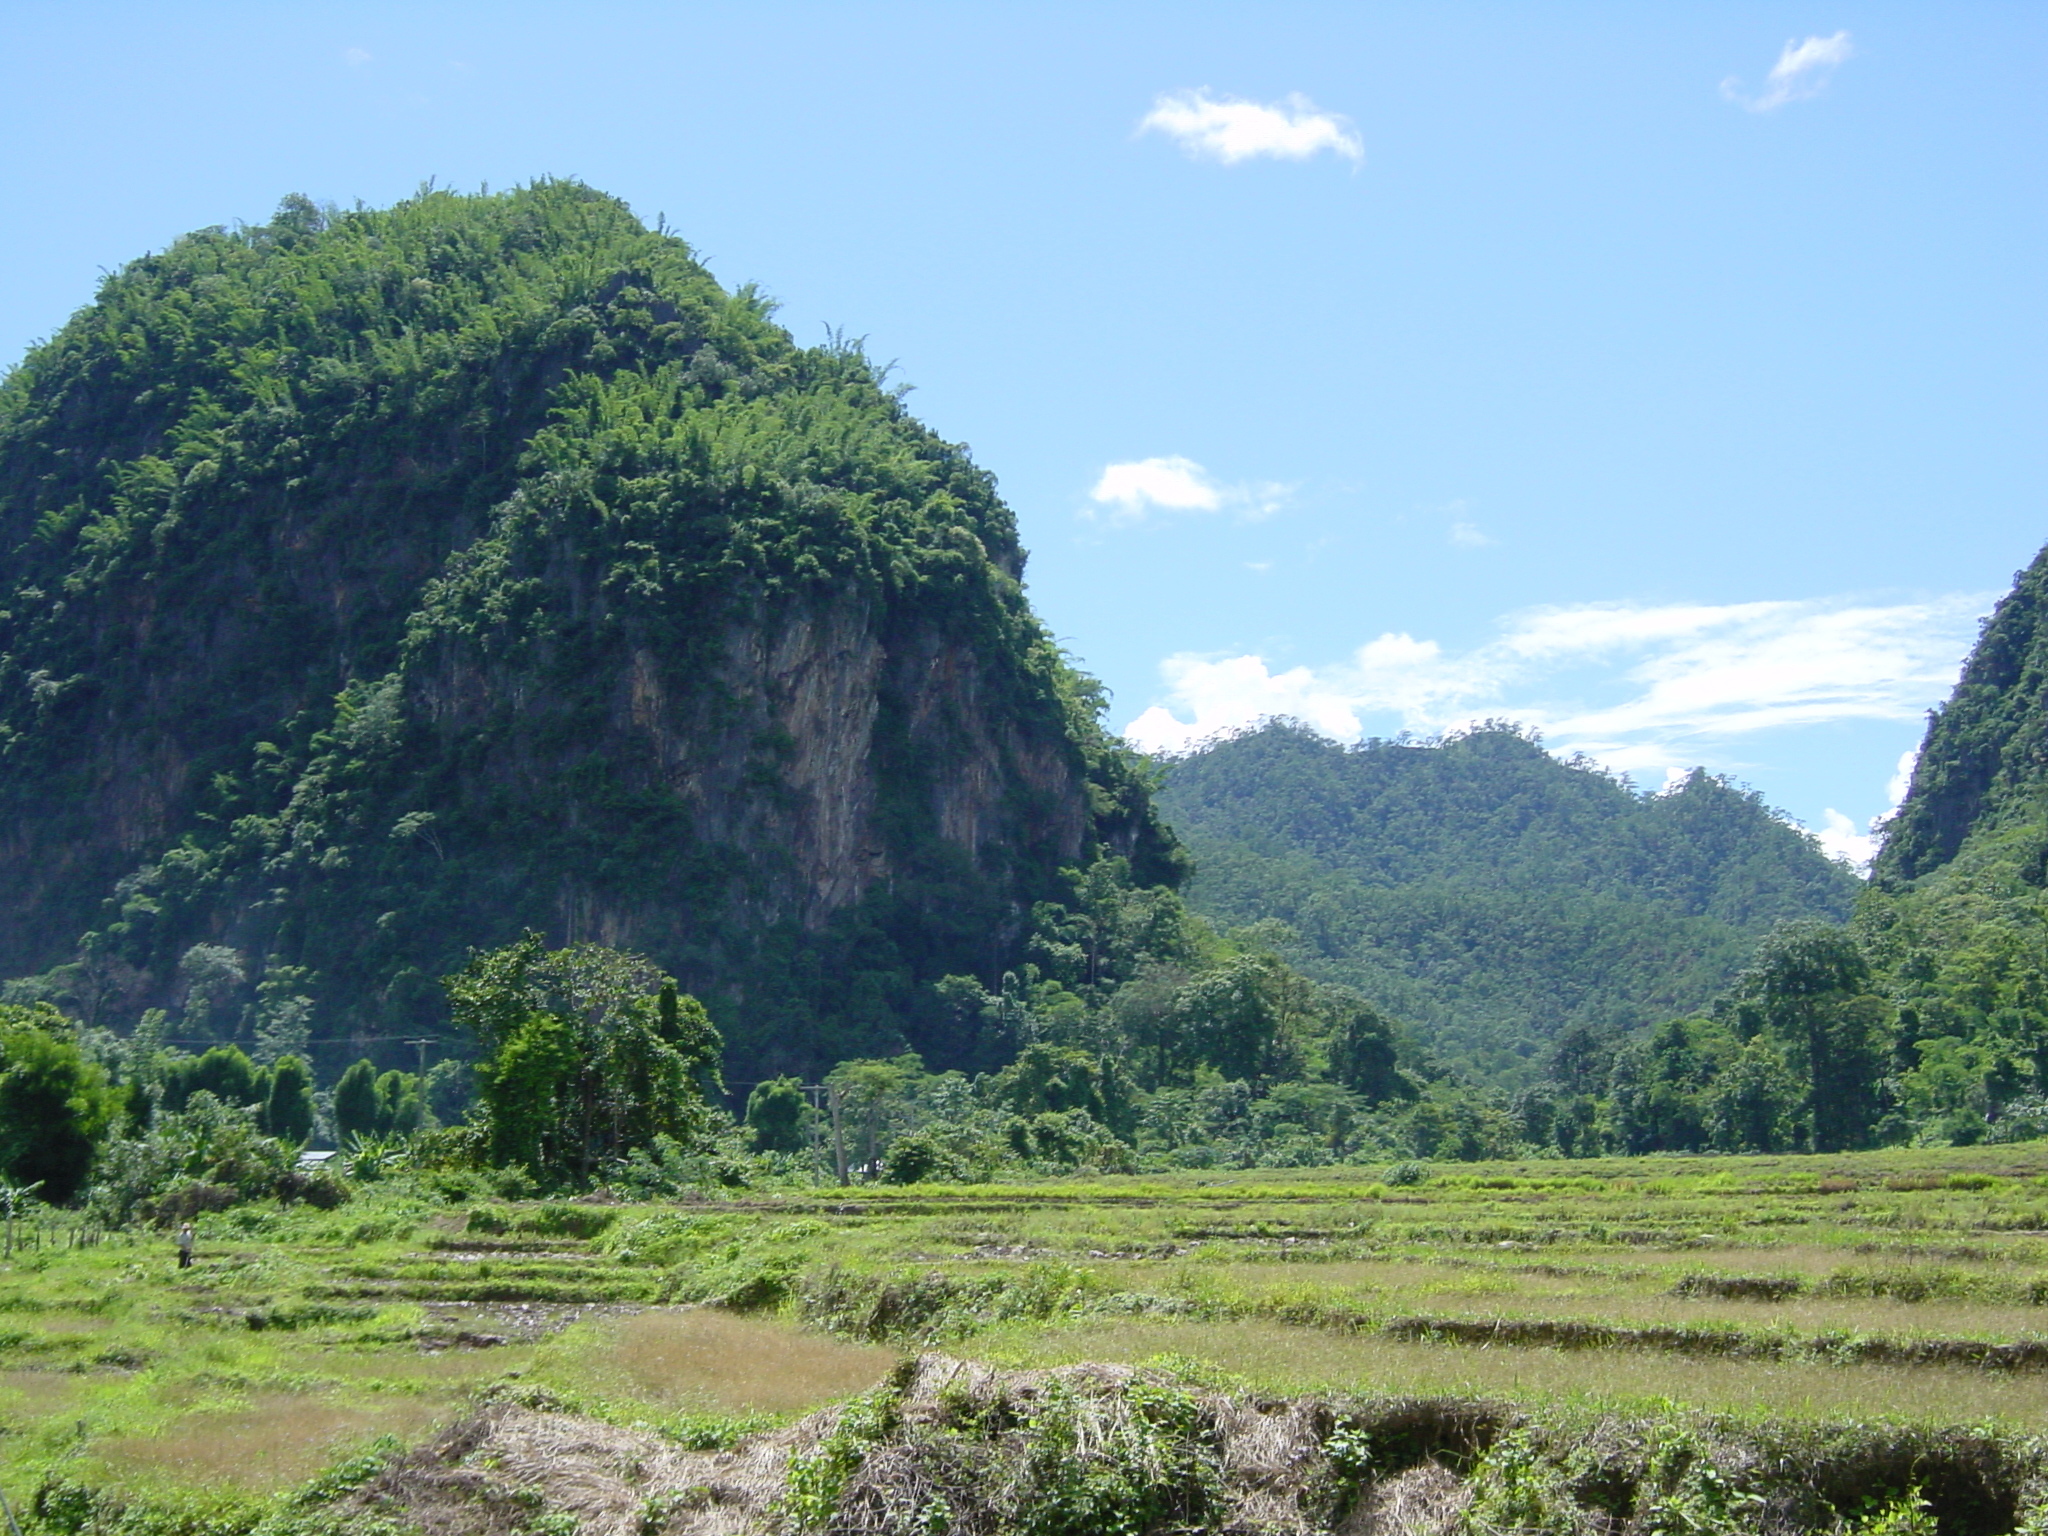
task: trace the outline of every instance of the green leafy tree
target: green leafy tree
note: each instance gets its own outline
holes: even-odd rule
[[[333,1101],[334,1130],[338,1143],[345,1144],[354,1138],[378,1135],[379,1105],[376,1068],[368,1059],[362,1059],[346,1069],[336,1084]]]
[[[1358,1003],[1341,1010],[1329,1045],[1331,1079],[1361,1096],[1369,1104],[1416,1098],[1418,1091],[1414,1081],[1399,1069],[1394,1031],[1386,1019],[1367,1004]]]
[[[294,1145],[303,1145],[311,1138],[314,1122],[314,1103],[311,1075],[305,1063],[294,1054],[278,1057],[272,1068],[269,1094],[262,1117],[262,1127],[267,1134]]]
[[[376,1135],[400,1138],[412,1135],[424,1127],[426,1118],[426,1104],[420,1079],[414,1075],[391,1069],[376,1078]]]
[[[41,1197],[52,1203],[66,1203],[80,1191],[92,1170],[96,1148],[118,1105],[103,1068],[80,1052],[74,1027],[50,1004],[0,1007],[0,1175],[17,1187],[41,1182]]]
[[[980,1094],[986,1104],[1027,1120],[1047,1113],[1058,1114],[1079,1109],[1118,1136],[1129,1138],[1135,1132],[1138,1118],[1136,1086],[1118,1062],[1069,1049],[1033,1044],[1020,1053],[1016,1061],[983,1081]]]
[[[757,1084],[749,1095],[745,1110],[745,1122],[751,1134],[754,1149],[763,1152],[797,1152],[803,1150],[810,1107],[798,1079],[781,1077]]]
[[[1734,1016],[1743,1034],[1766,1033],[1786,1051],[1804,1082],[1806,1126],[1814,1151],[1835,1151],[1867,1145],[1882,1109],[1880,1086],[1886,1058],[1889,1005],[1871,991],[1873,981],[1868,961],[1848,929],[1804,920],[1779,926],[1759,947],[1754,963],[1738,979],[1734,991]]]
[[[1759,1037],[1744,1044],[1723,1069],[1707,1097],[1706,1118],[1709,1140],[1715,1150],[1730,1152],[1777,1152],[1790,1149],[1795,1144],[1801,1095],[1799,1083],[1786,1068],[1775,1045]]]
[[[642,957],[587,943],[551,951],[531,932],[513,944],[473,956],[467,967],[445,981],[455,1021],[475,1035],[485,1055],[475,1070],[494,1163],[523,1165],[543,1180],[586,1180],[607,1162],[653,1146],[664,1135],[688,1149],[708,1140],[712,1119],[703,1094],[722,1054],[717,1032],[696,1000],[674,994],[672,981]]]
[[[1174,1003],[1175,1024],[1181,1051],[1194,1062],[1211,1067],[1226,1078],[1256,1083],[1290,1074],[1301,1066],[1287,1026],[1294,992],[1300,990],[1301,980],[1271,955],[1243,955],[1196,977],[1181,990]]]
[[[726,1091],[723,1076],[723,1039],[699,999],[679,993],[674,982],[663,982],[657,1001],[657,1030],[662,1041],[677,1053],[702,1099],[713,1105],[724,1099]]]
[[[848,1156],[863,1167],[876,1168],[896,1134],[909,1128],[915,1116],[915,1092],[925,1077],[923,1062],[912,1052],[889,1059],[861,1059],[839,1063],[824,1079],[828,1090],[837,1100],[842,1121],[841,1135],[850,1127],[854,1137]]]
[[[1656,1151],[1700,1151],[1708,1142],[1706,1095],[1718,1067],[1714,1046],[1727,1043],[1706,1020],[1670,1020],[1618,1052],[1612,1068],[1610,1113],[1613,1130],[1623,1150],[1632,1154]]]
[[[238,1046],[215,1046],[199,1056],[172,1059],[163,1069],[162,1082],[165,1108],[182,1109],[192,1094],[205,1090],[224,1103],[239,1106],[263,1103],[270,1087],[262,1072]]]
[[[232,1033],[238,1021],[233,1004],[247,981],[241,956],[229,946],[202,943],[191,946],[180,959],[177,974],[184,996],[184,1019],[186,1031],[203,1039],[211,1032]]]

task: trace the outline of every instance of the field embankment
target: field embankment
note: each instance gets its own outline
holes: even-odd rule
[[[193,1269],[180,1274],[160,1233],[28,1229],[0,1297],[0,1488],[48,1532],[363,1530],[510,1531],[1307,1529],[1834,1530],[1869,1524],[1996,1536],[2030,1518],[2048,1409],[2048,1144],[1813,1157],[1677,1158],[1232,1174],[993,1186],[827,1189],[685,1204],[501,1201],[427,1179],[393,1182],[334,1212],[243,1208],[208,1219]],[[1388,1424],[1464,1425],[1398,1442]]]

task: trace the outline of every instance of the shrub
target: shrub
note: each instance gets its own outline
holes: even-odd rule
[[[164,1198],[195,1184],[227,1191],[227,1202],[270,1197],[297,1168],[294,1149],[258,1131],[254,1106],[229,1106],[203,1090],[194,1093],[183,1111],[160,1115],[146,1136],[116,1140],[103,1153],[87,1205],[95,1217],[110,1224],[123,1224],[141,1212],[151,1219],[167,1220],[192,1199],[213,1200],[215,1196],[182,1195],[167,1208]]]
[[[543,1236],[588,1239],[601,1235],[617,1221],[617,1211],[605,1207],[557,1203],[546,1205],[518,1214],[510,1224],[514,1230]]]
[[[932,1181],[960,1183],[971,1179],[971,1171],[964,1160],[952,1152],[935,1136],[928,1132],[914,1132],[896,1139],[883,1159],[882,1178],[886,1183],[909,1184]]]

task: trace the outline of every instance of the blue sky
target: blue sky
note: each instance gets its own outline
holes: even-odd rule
[[[1440,731],[1482,717],[1518,719],[1653,786],[1693,762],[1731,773],[1841,847],[1889,804],[1896,775],[1991,603],[2043,543],[2048,9],[2035,4],[1196,5],[582,4],[73,4],[0,9],[0,356],[12,359],[89,298],[99,273],[200,225],[263,220],[285,192],[380,205],[432,178],[461,188],[575,174],[676,227],[726,283],[760,282],[800,340],[841,326],[916,386],[912,408],[997,474],[1030,547],[1033,600],[1073,653],[1114,690],[1113,724],[1158,747],[1282,711],[1342,734]]]

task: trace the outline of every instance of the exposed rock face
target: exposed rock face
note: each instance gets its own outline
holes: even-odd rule
[[[327,216],[297,200],[264,230],[202,233],[128,269],[0,390],[0,977],[49,970],[82,1010],[115,1025],[184,998],[179,962],[197,944],[229,947],[246,974],[230,1030],[260,1031],[285,998],[311,999],[322,1036],[432,1032],[442,1015],[435,978],[522,929],[642,949],[712,1004],[742,1078],[915,1045],[938,1061],[972,1065],[944,1035],[928,983],[1017,964],[1032,903],[1058,894],[1062,866],[1120,853],[1152,880],[1173,875],[1172,840],[1024,600],[1016,529],[987,476],[909,417],[855,349],[797,349],[750,294],[722,292],[682,246],[586,188],[550,183],[499,197],[428,196],[390,211]]]

